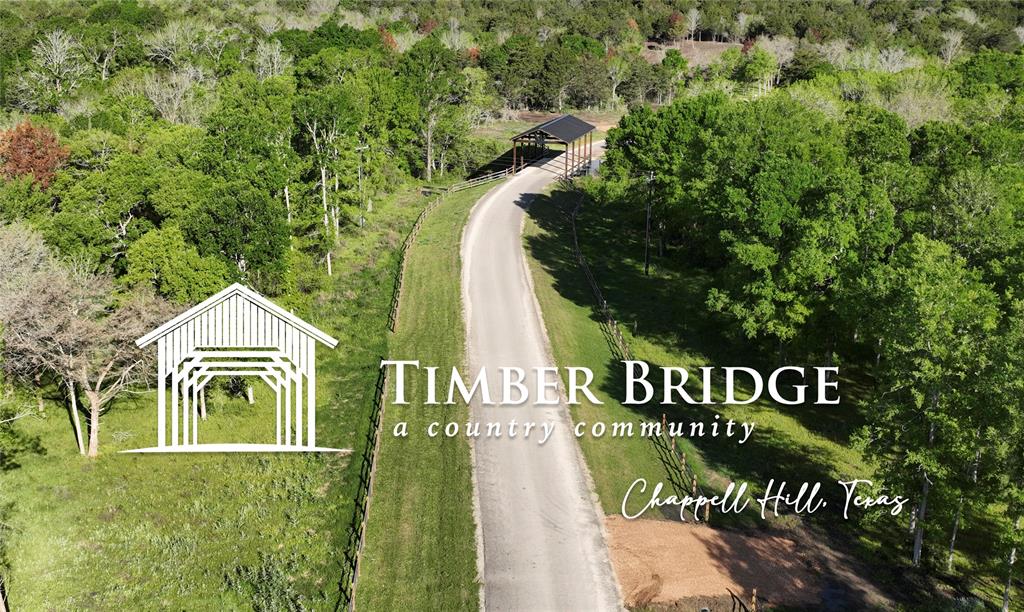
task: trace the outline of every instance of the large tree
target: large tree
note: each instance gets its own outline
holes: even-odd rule
[[[877,371],[878,393],[874,398],[867,432],[868,448],[879,456],[882,470],[891,487],[918,487],[911,558],[915,566],[921,563],[925,532],[933,490],[945,487],[956,477],[956,467],[964,465],[962,449],[973,438],[977,424],[971,409],[977,397],[974,385],[992,358],[990,338],[999,321],[998,298],[948,245],[918,234],[897,250],[889,264],[877,270],[875,281],[878,334],[883,339],[880,365]]]
[[[41,239],[25,226],[11,225],[0,232],[0,261],[21,262],[5,276],[0,289],[0,317],[4,366],[10,373],[23,377],[48,374],[58,380],[68,393],[79,446],[83,451],[82,432],[78,424],[79,392],[85,396],[84,410],[89,418],[87,455],[98,456],[100,420],[115,398],[128,388],[146,380],[152,351],[138,350],[134,341],[168,317],[172,311],[166,303],[145,292],[119,296],[110,277],[94,275],[80,268],[70,267],[56,260],[41,245]],[[27,251],[22,244],[34,244],[35,248]]]
[[[425,178],[431,181],[436,167],[435,153],[438,130],[456,109],[467,93],[466,79],[459,67],[456,54],[445,46],[436,37],[430,36],[417,43],[403,56],[400,69],[405,86],[416,93],[419,109],[417,125],[424,153]]]

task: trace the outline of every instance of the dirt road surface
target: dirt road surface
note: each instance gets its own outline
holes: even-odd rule
[[[499,367],[518,367],[526,370],[531,399],[523,405],[472,406],[472,420],[500,422],[506,429],[510,421],[538,423],[530,437],[477,438],[474,445],[474,466],[482,546],[483,600],[486,610],[606,610],[622,608],[603,533],[602,520],[588,484],[588,475],[571,428],[566,405],[536,405],[534,367],[552,366],[545,331],[525,260],[521,235],[525,206],[556,178],[557,161],[544,167],[529,167],[488,194],[473,210],[462,241],[462,287],[467,327],[468,357],[471,374],[485,367],[491,380],[498,380]],[[553,424],[553,433],[543,445],[539,444],[541,423]],[[545,399],[558,401],[558,393],[550,390]]]

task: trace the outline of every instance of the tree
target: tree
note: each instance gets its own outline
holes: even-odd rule
[[[259,40],[253,56],[254,71],[260,80],[282,75],[292,66],[292,57],[283,51],[280,40],[265,41]]]
[[[758,94],[762,95],[770,91],[774,82],[778,67],[775,57],[769,52],[759,47],[754,47],[745,57],[741,67],[742,78],[751,83],[755,83],[758,88]]]
[[[916,234],[896,251],[891,262],[877,271],[875,308],[879,309],[877,334],[884,339],[881,364],[876,374],[878,387],[866,436],[868,448],[882,458],[882,471],[891,486],[910,486],[915,480],[920,490],[915,516],[912,559],[915,566],[921,562],[930,495],[934,489],[949,483],[953,466],[963,465],[955,450],[973,429],[969,409],[973,395],[970,385],[991,358],[989,338],[999,322],[996,296],[948,245]]]
[[[459,69],[456,54],[433,37],[428,37],[418,43],[403,56],[400,72],[409,90],[415,92],[419,103],[418,132],[424,149],[425,165],[425,178],[431,181],[435,168],[435,135],[445,117],[461,102],[466,93],[465,77]]]
[[[182,220],[182,232],[203,256],[217,256],[233,265],[241,278],[262,286],[269,292],[276,293],[285,270],[285,254],[288,248],[288,233],[285,209],[281,202],[274,199],[244,179],[217,184],[208,200],[195,203]]]
[[[125,275],[120,279],[122,283],[133,288],[148,287],[161,296],[178,304],[187,305],[197,303],[225,287],[233,277],[232,272],[220,259],[200,256],[196,248],[186,242],[180,229],[174,225],[148,232],[130,246],[127,253],[127,267]]]
[[[100,24],[91,24],[85,28],[81,46],[83,56],[90,62],[100,77],[101,81],[106,81],[117,68],[119,52],[134,41],[131,40],[138,35],[135,28],[122,23],[115,22]]]
[[[509,108],[522,108],[530,103],[535,81],[543,69],[544,51],[535,38],[517,35],[511,37],[499,46],[486,50],[482,58],[482,65],[493,77],[496,89],[503,95]]]
[[[58,168],[67,160],[69,153],[68,149],[60,145],[55,134],[48,128],[35,125],[28,121],[24,121],[12,129],[0,133],[0,175],[6,179],[29,176],[44,189],[49,186]]]
[[[186,64],[169,71],[148,73],[143,82],[142,91],[162,118],[172,123],[194,125],[198,125],[206,111],[211,79],[202,69],[188,64]]]
[[[119,271],[129,245],[160,221],[149,196],[158,187],[161,177],[158,168],[138,155],[122,154],[114,158],[107,169],[86,175],[82,180],[72,181],[69,186],[62,185],[59,209],[41,225],[49,243],[63,254],[82,259],[104,269]]]
[[[612,104],[618,105],[617,88],[631,75],[632,67],[628,59],[620,55],[612,55],[606,59],[605,65],[607,76],[609,80],[611,88],[611,98]]]
[[[695,6],[694,8],[689,9],[686,16],[685,27],[688,39],[692,41],[699,30],[700,26],[700,12]]]
[[[940,55],[947,66],[959,57],[963,51],[964,41],[964,33],[959,30],[950,30],[943,33],[944,43],[940,51]]]
[[[80,40],[60,29],[47,32],[33,47],[31,59],[28,63],[27,70],[21,76],[16,86],[22,107],[31,111],[54,111],[65,97],[74,93],[82,83],[88,71],[88,64],[83,56]]]
[[[47,372],[56,377],[68,391],[80,450],[83,446],[77,416],[79,391],[85,395],[89,426],[88,456],[95,457],[99,452],[100,418],[117,396],[127,388],[146,379],[146,368],[151,359],[150,352],[138,349],[133,341],[170,315],[169,305],[149,294],[133,294],[118,300],[111,277],[93,275],[79,268],[70,268],[58,262],[43,249],[32,252],[32,265],[21,266],[21,273],[14,277],[6,277],[0,296],[4,365],[22,375],[32,372]],[[3,230],[38,245],[42,241],[25,227],[12,226]],[[14,259],[22,249],[11,249],[12,240],[0,238],[0,245],[8,252],[0,253],[1,260]]]

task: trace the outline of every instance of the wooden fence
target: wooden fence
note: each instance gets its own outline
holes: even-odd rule
[[[628,343],[610,309],[593,272],[580,248],[577,226],[577,218],[585,200],[585,194],[570,181],[561,181],[563,188],[576,194],[577,200],[569,214],[572,237],[573,255],[591,290],[601,317],[602,330],[615,359],[621,361],[635,361]],[[694,497],[705,495],[699,484],[696,473],[687,461],[686,453],[678,448],[675,438],[668,436],[667,417],[663,412],[661,422],[661,435],[651,439],[671,482],[678,494],[689,494]],[[710,518],[710,506],[704,505],[704,519],[706,523]]]
[[[380,441],[380,430],[383,417],[388,377],[386,370],[382,367],[378,374],[367,436],[367,443],[361,459],[359,487],[356,498],[356,508],[351,525],[343,561],[342,576],[339,584],[341,596],[336,609],[355,610],[355,595],[363,549],[365,544],[365,532],[374,485]],[[396,329],[399,315],[403,285],[408,259],[408,251],[415,241],[427,216],[450,194],[513,175],[512,168],[452,185],[436,194],[419,214],[405,239],[399,252],[399,261],[395,276],[388,318],[388,330],[393,333]]]

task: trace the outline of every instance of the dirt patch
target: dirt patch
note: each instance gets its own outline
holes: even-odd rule
[[[656,520],[627,520],[620,516],[609,516],[605,519],[612,561],[627,606],[662,609],[696,601],[722,602],[709,608],[716,609],[729,602],[734,594],[748,605],[755,587],[761,601],[770,605],[802,606],[820,602],[824,585],[812,563],[806,561],[793,540],[773,535],[750,535],[698,525]]]
[[[736,43],[701,41],[685,41],[663,44],[651,41],[646,43],[643,55],[648,62],[654,64],[659,64],[665,56],[668,49],[677,49],[691,67],[704,67],[709,65],[719,58],[725,51],[731,48],[741,49],[743,45]]]

